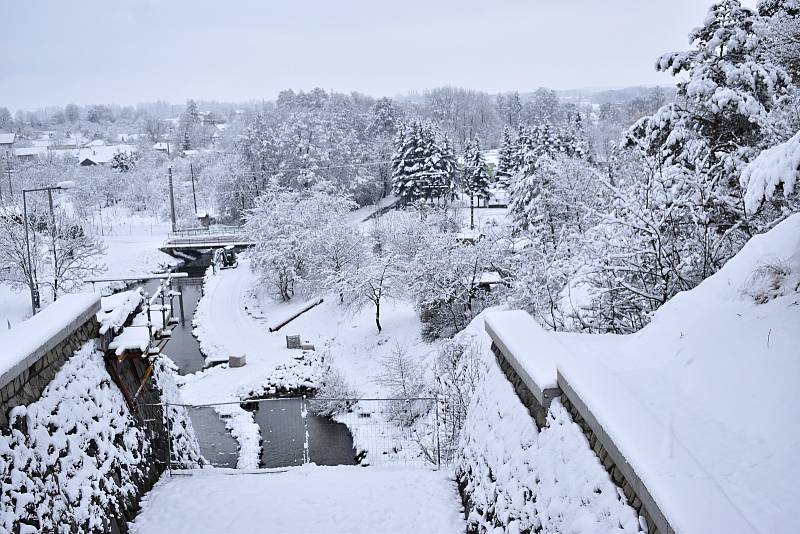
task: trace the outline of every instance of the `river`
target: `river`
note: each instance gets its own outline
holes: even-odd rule
[[[309,461],[322,465],[355,464],[352,436],[346,426],[331,419],[309,413],[304,419],[301,415],[302,397],[293,397],[248,404],[247,409],[254,411],[254,417],[261,430],[262,440],[261,467],[283,467],[303,464],[304,458],[304,446],[308,429]],[[182,294],[175,301],[175,316],[179,318],[165,351],[179,368],[179,373],[183,375],[201,371],[206,363],[198,342],[192,332],[192,318],[202,293],[202,280],[203,268],[189,267],[182,269],[191,276],[173,280],[173,288]],[[231,435],[213,408],[208,407],[188,408],[203,456],[214,466],[236,468],[238,456],[238,443]],[[144,284],[145,290],[152,295],[157,288],[159,281],[155,280]]]

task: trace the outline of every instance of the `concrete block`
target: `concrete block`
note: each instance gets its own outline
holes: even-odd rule
[[[303,350],[314,351],[315,349],[314,345],[308,342],[305,342],[301,344],[299,348]]]
[[[299,335],[287,335],[286,338],[287,349],[301,349],[301,339]]]
[[[238,355],[234,356],[234,355],[229,356],[229,367],[233,368],[242,367],[246,364],[246,354],[241,354],[243,355]]]

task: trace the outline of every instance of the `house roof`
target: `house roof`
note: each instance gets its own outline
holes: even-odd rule
[[[23,157],[40,155],[47,154],[48,150],[46,146],[34,146],[30,147],[14,148],[14,155],[18,157]]]
[[[80,149],[78,152],[78,162],[81,163],[88,160],[96,164],[104,164],[110,162],[117,153],[124,153],[131,154],[136,151],[136,146],[121,144],[119,145],[96,146]]]
[[[13,144],[15,140],[16,134],[12,132],[13,133],[4,133],[0,132],[0,144]]]

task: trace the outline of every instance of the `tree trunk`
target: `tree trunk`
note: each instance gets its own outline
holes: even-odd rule
[[[375,319],[378,332],[379,333],[381,333],[382,329],[382,327],[380,321],[380,301],[376,301],[376,310]]]

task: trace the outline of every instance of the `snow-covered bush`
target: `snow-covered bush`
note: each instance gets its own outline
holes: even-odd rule
[[[481,346],[470,333],[461,333],[455,338],[444,342],[438,352],[435,364],[433,389],[440,405],[439,446],[443,457],[449,461],[454,457],[469,405],[486,367],[480,354]]]
[[[389,419],[403,426],[409,426],[429,411],[431,407],[429,402],[410,399],[424,396],[428,389],[420,362],[408,354],[408,350],[406,346],[396,345],[392,352],[381,360],[381,374],[375,378],[376,383],[388,389],[391,399],[397,399],[390,402],[387,409]]]
[[[312,411],[318,415],[330,417],[331,416],[349,411],[361,396],[361,392],[349,383],[343,374],[335,368],[328,368],[327,372],[323,375],[321,384],[316,395],[322,399],[345,399],[325,401],[316,400],[311,405]]]

